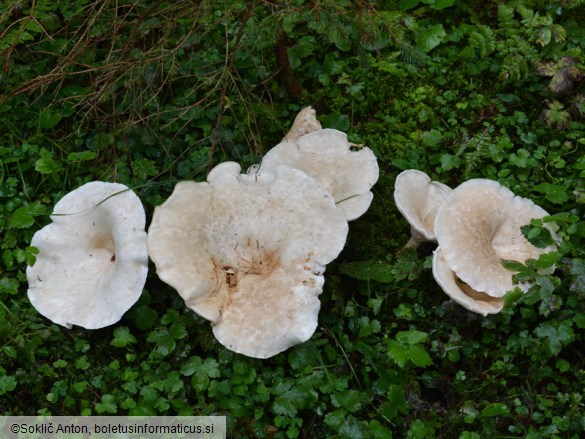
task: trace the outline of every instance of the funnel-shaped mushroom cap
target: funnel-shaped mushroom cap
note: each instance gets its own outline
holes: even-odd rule
[[[407,245],[417,247],[421,242],[428,241],[432,241],[436,242],[436,237],[434,229],[434,223],[437,212],[440,206],[453,190],[451,188],[439,182],[433,181],[426,173],[412,169],[401,172],[397,177],[395,183],[394,198],[397,208],[402,214],[411,226],[412,237]]]
[[[456,275],[448,266],[442,254],[439,246],[434,252],[432,269],[434,278],[446,294],[455,302],[469,310],[483,315],[499,313],[503,308],[504,302],[503,298],[492,297],[484,293],[476,291],[459,280]]]
[[[233,351],[257,358],[267,358],[310,338],[316,328],[325,266],[340,254],[346,240],[348,225],[342,214],[335,206],[332,197],[311,178],[299,170],[281,166],[272,173],[241,175],[239,164],[227,162],[218,166],[209,173],[207,183],[179,182],[166,202],[156,208],[148,235],[149,252],[161,279],[175,288],[191,309],[212,322],[214,333],[219,342]]]
[[[295,118],[294,122],[290,129],[282,140],[283,141],[294,141],[307,134],[322,129],[320,122],[316,119],[316,111],[310,106],[302,109]]]
[[[494,181],[483,179],[472,179],[457,187],[439,208],[435,221],[435,231],[443,255],[449,268],[465,283],[475,290],[483,292],[494,297],[500,297],[513,288],[512,276],[513,272],[504,268],[500,260],[511,260],[521,262],[537,258],[542,254],[555,250],[555,245],[543,249],[537,248],[524,238],[520,228],[535,218],[541,218],[548,215],[546,211],[529,200],[515,195],[508,189]]]
[[[125,186],[118,183],[90,182],[67,194],[55,206],[51,218],[53,222],[37,232],[32,238],[31,245],[39,249],[35,264],[26,270],[29,285],[28,296],[32,304],[40,313],[54,322],[69,328],[76,325],[89,329],[97,329],[116,323],[129,308],[139,299],[147,276],[148,264],[147,244],[145,228],[145,213],[140,199]]]
[[[369,148],[364,147],[356,151],[352,151],[345,133],[332,129],[321,129],[291,140],[288,138],[269,150],[262,160],[260,172],[272,172],[278,165],[286,165],[303,171],[312,177],[333,196],[338,208],[342,210],[348,221],[358,218],[366,212],[373,198],[371,189],[378,179],[379,171],[376,157]]]

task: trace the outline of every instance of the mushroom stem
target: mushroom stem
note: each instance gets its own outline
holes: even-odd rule
[[[411,226],[411,237],[405,247],[412,247],[416,248],[423,242],[429,241],[436,242],[437,240],[434,229],[434,225],[435,217],[440,206],[448,197],[452,190],[447,186],[439,182],[433,181],[426,173],[413,169],[402,171],[397,177],[395,183],[394,200],[398,209]]]
[[[404,244],[404,249],[411,248],[417,249],[423,242],[425,242],[429,241],[424,235],[413,228],[411,228],[411,235],[409,239],[405,245]]]

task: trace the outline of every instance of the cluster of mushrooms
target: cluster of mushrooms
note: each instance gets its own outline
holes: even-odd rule
[[[159,277],[178,291],[188,307],[211,322],[216,339],[230,350],[252,357],[268,358],[310,338],[316,328],[326,265],[336,258],[345,246],[349,222],[366,212],[373,198],[371,189],[378,179],[379,170],[375,154],[366,146],[353,151],[345,133],[331,129],[322,129],[313,109],[307,107],[299,113],[287,135],[264,156],[261,163],[242,173],[238,163],[224,162],[210,171],[205,182],[186,181],[178,183],[170,197],[156,209],[147,234],[144,208],[136,194],[122,184],[91,181],[63,197],[54,207],[52,222],[34,235],[31,244],[39,249],[35,265],[27,267],[28,295],[33,306],[51,321],[69,328],[76,325],[89,329],[97,329],[116,323],[139,298],[146,280],[149,256],[154,263]]]
[[[542,249],[534,246],[521,234],[521,226],[529,224],[532,219],[546,217],[548,213],[528,199],[516,196],[507,188],[494,181],[485,179],[471,179],[452,189],[444,184],[434,181],[422,171],[408,170],[401,173],[396,179],[394,197],[396,205],[411,226],[411,237],[406,246],[417,247],[423,242],[430,241],[439,244],[433,254],[432,274],[445,293],[454,301],[471,311],[484,315],[499,313],[504,305],[504,295],[513,288],[513,272],[503,267],[501,260],[524,262],[557,249],[555,244]],[[530,286],[526,284],[519,284],[519,288],[525,292]],[[549,229],[554,239],[558,239],[553,230]]]
[[[188,307],[211,323],[216,339],[228,349],[254,358],[268,358],[310,338],[316,329],[326,265],[337,257],[345,245],[349,222],[367,212],[373,198],[371,189],[380,176],[376,157],[368,147],[353,149],[344,132],[322,128],[310,106],[299,112],[288,134],[245,174],[237,163],[225,161],[210,171],[205,182],[179,181],[170,197],[155,209],[149,231],[145,232],[145,212],[139,196],[122,184],[91,181],[63,197],[54,207],[51,223],[34,234],[31,244],[40,250],[34,265],[27,267],[28,297],[35,308],[51,321],[69,328],[75,325],[94,330],[116,323],[139,298],[146,281],[149,257],[154,262],[159,278],[176,289]],[[493,181],[482,179],[469,180],[454,189],[432,180],[422,171],[406,170],[396,178],[394,197],[397,207],[411,225],[412,235],[406,246],[418,247],[424,240],[438,243],[433,256],[433,276],[444,291],[456,302],[483,316],[501,311],[505,293],[513,288],[513,272],[502,267],[501,260],[525,261],[555,249],[554,245],[541,250],[531,245],[521,233],[520,227],[548,212]]]

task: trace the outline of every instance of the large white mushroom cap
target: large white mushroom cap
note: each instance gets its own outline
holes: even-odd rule
[[[149,253],[156,266],[159,277],[177,290],[189,308],[212,322],[214,335],[225,346],[233,351],[257,358],[267,358],[310,338],[316,328],[325,266],[339,254],[345,244],[348,226],[341,212],[336,208],[331,195],[303,172],[286,166],[277,167],[273,173],[264,172],[252,175],[240,174],[240,165],[227,161],[213,169],[208,176],[208,182],[179,182],[166,202],[156,208],[148,235]]]
[[[32,304],[40,313],[54,322],[69,328],[76,325],[89,329],[96,329],[116,323],[122,316],[139,298],[146,280],[148,265],[147,242],[145,228],[145,213],[140,199],[124,185],[115,183],[90,182],[67,194],[55,206],[51,218],[53,222],[36,232],[30,244],[40,249],[35,264],[26,270],[29,285],[28,296]]]
[[[514,273],[502,266],[501,260],[510,260],[524,263],[528,259],[537,259],[541,254],[556,250],[554,245],[543,249],[534,246],[521,234],[521,228],[535,218],[541,218],[548,215],[546,211],[529,200],[515,195],[508,189],[493,181],[485,179],[472,179],[458,186],[442,204],[437,212],[434,227],[441,251],[447,265],[460,279],[472,289],[494,297],[503,297],[505,293],[513,288],[512,277]]]
[[[432,181],[430,177],[422,171],[412,169],[401,172],[397,177],[395,183],[394,198],[396,206],[411,226],[411,237],[406,246],[418,247],[423,241],[437,241],[434,228],[434,223],[437,212],[440,206],[453,190],[443,183]]]
[[[492,297],[484,293],[475,290],[463,283],[449,267],[446,262],[439,246],[433,253],[433,261],[432,270],[434,278],[446,294],[454,301],[470,311],[481,314],[485,316],[489,314],[497,314],[503,309],[504,303],[504,299],[499,297]]]
[[[298,137],[287,135],[281,142],[266,153],[262,160],[260,172],[273,172],[277,166],[286,165],[303,171],[312,177],[333,196],[338,208],[342,210],[348,221],[358,218],[366,212],[373,198],[371,189],[378,179],[379,171],[377,160],[372,150],[366,147],[361,147],[358,151],[353,151],[345,133],[332,129],[318,129]]]

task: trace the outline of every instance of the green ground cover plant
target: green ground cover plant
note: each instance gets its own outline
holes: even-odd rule
[[[456,0],[284,1],[8,0],[0,4],[0,412],[9,415],[226,415],[230,437],[447,438],[579,438],[585,434],[585,96],[585,2],[577,0],[460,1]],[[41,316],[28,302],[25,270],[38,252],[30,243],[33,233],[48,223],[52,207],[66,193],[91,180],[119,182],[133,188],[144,204],[148,219],[181,179],[203,181],[209,169],[225,160],[238,161],[244,170],[284,136],[298,110],[313,105],[323,126],[347,131],[350,141],[370,147],[378,157],[381,173],[369,212],[351,224],[348,242],[340,257],[327,267],[318,331],[308,341],[267,360],[252,359],[227,350],[214,339],[209,323],[189,310],[175,291],[157,278],[152,264],[142,297],[117,325],[98,330],[59,327]],[[394,179],[399,172],[413,167],[452,187],[470,178],[491,178],[546,209],[552,215],[522,228],[526,238],[543,248],[552,242],[544,223],[554,224],[561,241],[557,252],[514,266],[518,280],[534,284],[527,293],[512,292],[502,313],[484,318],[451,303],[430,273],[432,245],[403,249],[411,231],[392,201]]]

